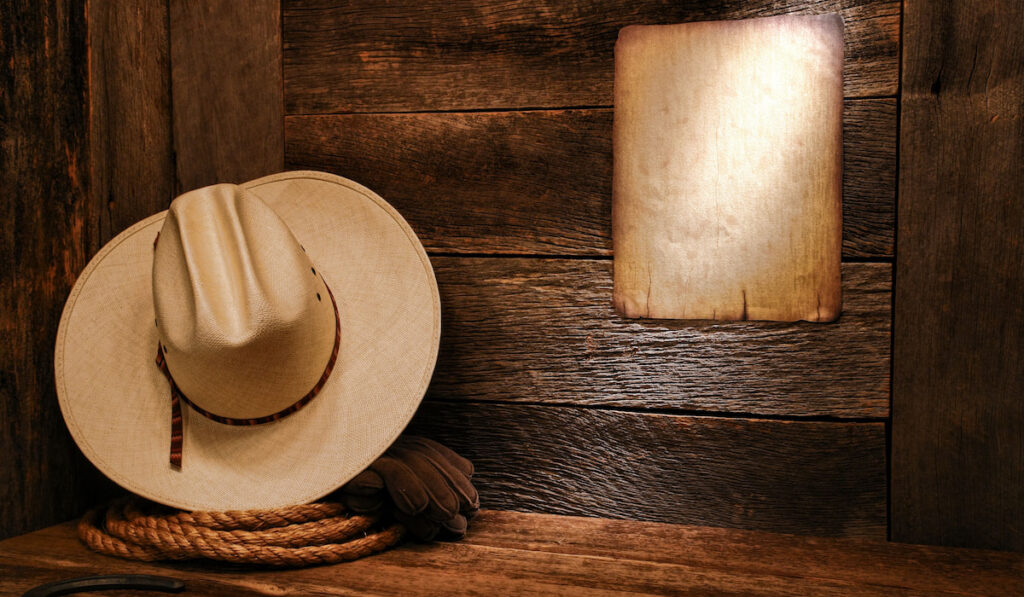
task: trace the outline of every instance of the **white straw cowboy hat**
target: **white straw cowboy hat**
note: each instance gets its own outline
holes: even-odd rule
[[[56,386],[63,415],[78,446],[101,471],[123,487],[145,497],[177,508],[214,510],[268,508],[308,502],[328,494],[362,471],[398,437],[422,401],[435,364],[440,334],[439,296],[430,262],[415,234],[395,209],[370,190],[341,177],[315,172],[286,172],[239,185],[216,185],[183,194],[166,211],[145,219],[118,235],[95,256],[78,279],[63,310],[55,351]]]

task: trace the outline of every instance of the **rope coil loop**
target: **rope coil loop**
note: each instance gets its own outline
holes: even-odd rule
[[[396,522],[379,529],[380,517],[373,515],[352,515],[339,503],[321,503],[266,510],[211,512],[155,512],[137,499],[129,497],[90,511],[80,521],[77,528],[79,538],[91,549],[103,554],[143,561],[201,559],[284,567],[298,567],[350,561],[385,550],[399,542],[405,534],[405,528]]]

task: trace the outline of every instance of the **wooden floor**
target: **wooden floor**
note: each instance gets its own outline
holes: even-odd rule
[[[446,594],[495,596],[517,594],[711,594],[726,593],[775,595],[868,594],[923,594],[1024,595],[1024,554],[897,544],[855,539],[818,538],[726,529],[494,511],[483,511],[473,522],[468,537],[459,543],[407,544],[380,555],[345,564],[299,570],[273,571],[218,565],[137,563],[94,554],[77,542],[71,522],[0,542],[0,595],[18,595],[35,585],[76,576],[118,573],[142,573],[166,575],[186,581],[188,595],[395,595]]]

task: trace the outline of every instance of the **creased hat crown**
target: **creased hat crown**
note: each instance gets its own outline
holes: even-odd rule
[[[199,407],[219,416],[244,419],[268,416],[293,404],[311,389],[321,376],[334,348],[336,328],[335,313],[325,280],[281,218],[259,198],[236,185],[220,184],[185,193],[172,202],[155,247],[152,284],[156,324],[168,367],[182,393]]]

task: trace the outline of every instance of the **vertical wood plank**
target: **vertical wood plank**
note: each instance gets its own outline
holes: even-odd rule
[[[174,194],[174,171],[170,103],[170,67],[167,2],[140,2],[136,0],[110,0],[89,3],[90,75],[90,124],[91,188],[98,207],[97,234],[92,236],[91,254],[118,233],[139,220],[166,208]]]
[[[892,495],[892,539],[899,541],[1024,550],[1024,355],[1024,115],[1024,3],[969,0],[934,10],[930,3],[908,0],[905,6],[903,82],[894,343]]]
[[[279,0],[240,2],[229,0],[169,0],[174,145],[178,193],[220,182],[238,183],[283,170],[283,99]]]
[[[91,501],[95,476],[65,429],[55,394],[52,355],[61,310],[70,287],[87,260],[89,223],[95,214],[88,189],[88,105],[87,36],[86,3],[77,1],[42,3],[27,0],[0,4],[0,195],[0,342],[0,538],[49,525],[75,515]]]

